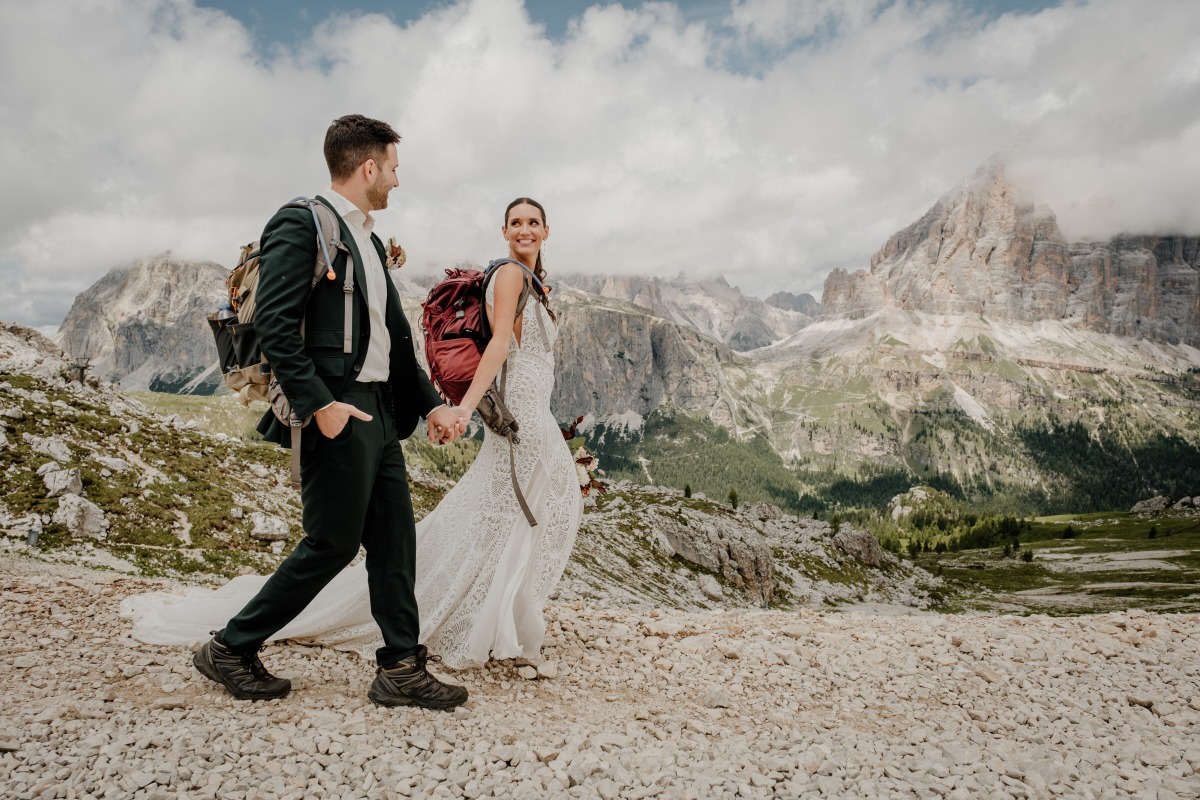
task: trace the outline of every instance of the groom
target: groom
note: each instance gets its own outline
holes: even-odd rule
[[[419,416],[426,417],[431,441],[449,442],[464,433],[466,421],[446,407],[415,360],[411,331],[384,265],[386,258],[370,212],[386,208],[390,191],[397,186],[397,134],[388,124],[355,114],[336,119],[325,134],[324,152],[331,178],[331,190],[319,199],[341,216],[341,238],[350,251],[334,257],[333,274],[309,289],[318,246],[313,214],[302,208],[282,208],[268,223],[262,235],[256,328],[262,351],[297,415],[312,415],[319,432],[302,437],[301,472],[304,538],[246,607],[194,655],[195,668],[242,700],[283,698],[291,689],[290,681],[270,675],[256,654],[265,641],[298,615],[364,546],[371,610],[385,641],[376,654],[379,666],[368,696],[378,704],[450,709],[466,701],[467,689],[443,683],[427,671],[427,649],[418,643],[420,625],[414,590],[415,550],[414,521],[400,440],[412,434]],[[344,274],[354,269],[351,352],[343,354]],[[266,439],[286,445],[289,432],[269,411],[258,427]]]

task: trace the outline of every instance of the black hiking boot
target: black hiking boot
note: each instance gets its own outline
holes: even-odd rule
[[[388,666],[379,666],[375,680],[368,692],[368,698],[378,705],[389,706],[415,706],[438,710],[449,710],[465,702],[469,694],[465,687],[443,683],[427,671],[426,663],[441,661],[440,656],[429,656],[426,647],[422,645],[417,653]]]
[[[290,680],[275,677],[268,672],[255,651],[247,654],[238,654],[229,649],[215,634],[214,637],[199,648],[193,658],[193,663],[200,673],[223,686],[236,698],[246,700],[265,700],[281,698],[287,695],[291,688]]]

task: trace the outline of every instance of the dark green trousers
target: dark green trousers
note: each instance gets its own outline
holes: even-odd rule
[[[417,652],[420,622],[414,591],[415,553],[415,527],[403,456],[386,395],[374,384],[353,384],[341,399],[374,416],[370,423],[352,418],[334,440],[326,437],[311,423],[303,435],[318,437],[316,446],[302,452],[301,469],[304,538],[252,600],[227,625],[220,637],[235,653],[256,650],[268,638],[294,619],[357,554],[360,544],[365,548],[367,578],[372,614],[383,634],[384,646],[375,653],[380,664],[390,664]]]

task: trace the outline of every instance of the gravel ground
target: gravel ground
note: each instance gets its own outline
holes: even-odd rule
[[[291,645],[272,645],[263,652],[269,669],[294,681],[292,696],[263,704],[236,701],[192,670],[188,649],[152,647],[129,640],[117,610],[122,597],[167,584],[3,555],[0,559],[0,685],[0,798],[384,798],[397,797],[1026,797],[1200,798],[1200,616],[1124,612],[1083,617],[941,616],[874,607],[842,612],[649,613],[596,604],[554,603],[546,610],[551,634],[541,669],[506,662],[452,674],[472,691],[469,703],[453,713],[376,708],[365,699],[373,669],[352,653]]]

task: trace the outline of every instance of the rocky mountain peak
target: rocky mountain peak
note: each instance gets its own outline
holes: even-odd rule
[[[939,199],[919,220],[893,235],[871,259],[869,271],[848,274],[838,269],[827,279],[823,304],[825,313],[868,312],[887,307],[947,314],[983,315],[994,318],[1029,321],[1066,315],[1070,270],[1069,248],[1051,211],[1027,202],[1007,177],[1003,160],[994,158]]]
[[[1003,156],[995,157],[940,198],[920,219],[893,235],[871,259],[869,268],[851,273],[837,268],[826,278],[821,314],[862,317],[887,308],[939,314],[963,315],[1018,322],[1065,321],[1090,330],[1186,343],[1200,343],[1200,238],[1181,236],[1121,236],[1107,242],[1067,243],[1050,208],[1034,204],[1008,176]]]
[[[820,313],[821,305],[811,294],[805,293],[798,295],[785,291],[779,291],[767,297],[765,301],[766,305],[800,313],[810,317],[815,317]]]
[[[76,298],[55,340],[71,356],[91,358],[92,373],[107,380],[119,381],[127,388],[147,388],[167,375],[167,382],[181,385],[204,369],[196,366],[215,363],[216,355],[206,317],[222,299],[227,268],[215,263],[185,261],[164,253],[143,259],[131,266],[115,268]]]

